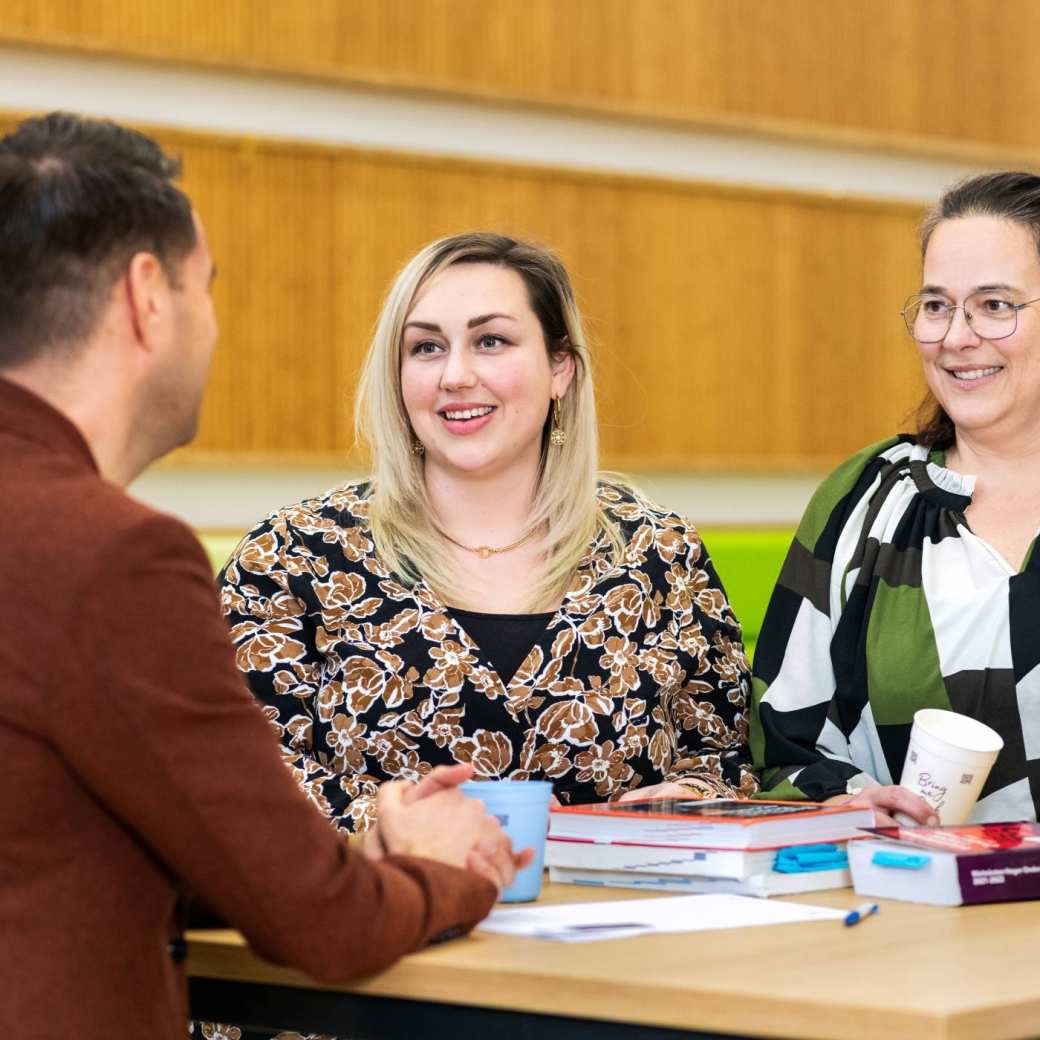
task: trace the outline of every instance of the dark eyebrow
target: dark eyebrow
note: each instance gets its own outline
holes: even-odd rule
[[[470,319],[467,323],[467,328],[473,329],[494,319],[500,318],[516,322],[518,319],[503,313],[490,313],[485,315],[480,316]]]
[[[990,283],[976,286],[972,288],[971,293],[991,291],[1000,291],[1015,292],[1020,291],[1016,287],[1006,283]],[[943,287],[932,285],[924,285],[920,291],[920,295],[936,295],[949,296],[950,294]]]
[[[489,314],[478,316],[471,319],[467,322],[467,328],[473,329],[494,319],[501,318],[512,321],[519,320],[503,313],[489,313]],[[441,333],[442,331],[441,327],[435,323],[418,321],[413,320],[408,322],[405,326],[405,328],[413,327],[432,332]]]

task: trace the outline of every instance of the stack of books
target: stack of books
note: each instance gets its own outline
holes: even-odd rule
[[[766,896],[844,887],[851,884],[845,844],[874,822],[872,810],[798,802],[721,800],[701,801],[692,799],[615,803],[556,808],[552,811],[546,853],[551,880],[568,883],[704,893],[711,892]]]
[[[870,837],[857,843],[850,860],[856,892],[866,895],[949,906],[1033,899],[1040,899],[1040,824],[1033,822],[992,822],[972,825],[937,827],[886,827],[872,829]]]

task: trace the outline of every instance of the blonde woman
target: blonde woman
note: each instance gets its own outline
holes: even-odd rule
[[[682,517],[660,510],[620,483],[599,478],[593,386],[587,346],[567,273],[552,252],[497,234],[466,234],[434,241],[404,267],[388,295],[361,378],[356,419],[373,459],[372,478],[274,512],[243,540],[222,574],[222,599],[242,669],[281,735],[286,755],[306,793],[344,830],[364,830],[372,821],[375,791],[385,779],[417,779],[437,764],[472,763],[478,776],[549,779],[562,802],[576,803],[622,797],[750,795],[756,788],[746,744],[747,666],[736,621],[695,529]]]

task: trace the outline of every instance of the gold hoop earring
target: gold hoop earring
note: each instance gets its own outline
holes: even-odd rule
[[[417,438],[413,438],[411,449],[412,454],[420,457],[424,455],[425,447],[421,441]]]
[[[553,446],[561,447],[566,443],[567,435],[561,424],[559,399],[554,397],[553,400],[553,422],[550,437],[550,442]]]

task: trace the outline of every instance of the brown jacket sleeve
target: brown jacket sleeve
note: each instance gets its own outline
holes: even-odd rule
[[[66,635],[79,666],[60,683],[60,702],[52,713],[52,740],[98,799],[148,846],[169,871],[187,882],[265,957],[299,967],[321,981],[333,981],[377,970],[446,931],[468,930],[487,914],[496,898],[493,885],[469,872],[403,855],[374,864],[348,845],[299,791],[279,754],[276,737],[238,672],[204,553],[191,533],[178,522],[157,515],[141,521],[98,554],[98,567],[82,588],[67,591],[79,601],[78,624]]]

